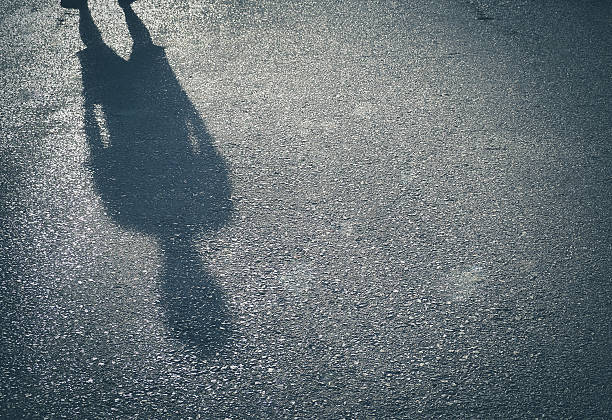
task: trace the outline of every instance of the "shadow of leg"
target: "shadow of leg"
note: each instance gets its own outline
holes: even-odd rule
[[[82,42],[88,47],[96,47],[105,46],[102,36],[91,15],[91,13],[87,5],[87,2],[83,1],[83,6],[79,8],[79,31]]]

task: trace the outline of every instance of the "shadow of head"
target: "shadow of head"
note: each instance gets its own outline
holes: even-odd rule
[[[126,22],[135,45],[128,60],[123,59],[105,44],[87,9],[80,11],[80,35],[87,48],[79,53],[82,71],[85,121],[85,129],[91,152],[89,162],[96,190],[112,218],[122,227],[151,235],[159,241],[165,260],[161,285],[161,299],[166,310],[169,329],[175,336],[206,351],[217,346],[227,334],[224,301],[214,279],[203,266],[194,242],[197,236],[218,229],[227,222],[232,212],[231,189],[226,164],[214,146],[201,117],[178,82],[162,48],[153,44],[147,29],[130,7],[125,9]]]
[[[231,326],[227,320],[227,308],[224,297],[221,291],[216,285],[215,279],[203,265],[201,256],[187,238],[178,236],[174,238],[165,238],[161,245],[165,260],[162,276],[164,280],[161,284],[160,291],[160,298],[164,306],[168,328],[172,336],[195,349],[200,354],[204,356],[212,356],[222,351],[228,340],[231,330]]]

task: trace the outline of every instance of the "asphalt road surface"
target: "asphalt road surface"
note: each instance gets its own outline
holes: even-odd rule
[[[0,269],[0,418],[333,418],[612,418],[612,198],[612,6],[609,1],[445,0],[424,1],[140,0],[124,11],[112,0],[90,0],[90,11],[65,11],[54,1],[4,1],[0,9]]]

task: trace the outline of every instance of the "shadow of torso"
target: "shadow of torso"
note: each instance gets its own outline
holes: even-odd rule
[[[232,210],[231,189],[226,164],[215,148],[200,116],[179,83],[167,60],[164,49],[151,43],[139,44],[136,38],[130,58],[126,61],[101,41],[79,52],[83,82],[85,129],[91,152],[89,163],[96,191],[113,219],[124,228],[151,235],[158,241],[164,257],[164,267],[160,284],[160,299],[165,309],[169,333],[207,354],[217,349],[228,333],[224,299],[213,278],[202,264],[202,257],[194,245],[197,235],[218,229],[228,221]],[[131,10],[126,16],[128,26],[142,23]],[[90,14],[80,18],[92,28],[90,32],[97,36]]]
[[[84,49],[80,54],[83,77],[87,134],[91,149],[91,165],[97,190],[112,215],[122,226],[160,237],[175,234],[178,228],[182,235],[186,230],[215,229],[226,223],[231,209],[230,187],[225,163],[214,147],[199,115],[178,82],[167,61],[163,48],[151,44],[147,47],[135,48],[129,60],[124,60],[107,46]]]

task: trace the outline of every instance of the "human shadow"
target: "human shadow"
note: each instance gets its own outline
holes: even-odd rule
[[[160,285],[160,297],[171,334],[204,354],[216,353],[227,340],[229,332],[225,300],[213,277],[205,267],[196,246],[198,237],[216,230],[226,224],[232,212],[231,187],[226,164],[214,146],[201,117],[178,82],[162,47],[154,45],[148,30],[130,6],[124,8],[125,20],[134,44],[129,59],[125,60],[104,43],[100,32],[86,7],[80,10],[79,31],[86,48],[79,53],[82,72],[85,129],[91,153],[89,161],[95,187],[109,214],[122,227],[150,235],[158,241],[164,260]]]

